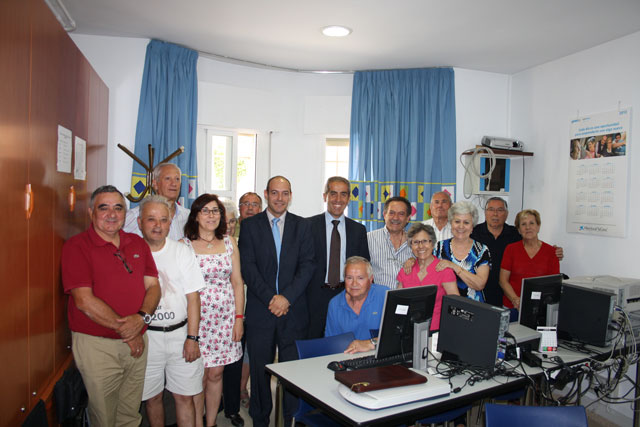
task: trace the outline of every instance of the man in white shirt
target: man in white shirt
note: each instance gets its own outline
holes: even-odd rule
[[[181,206],[176,202],[180,194],[181,182],[181,170],[177,165],[170,163],[161,163],[155,167],[153,173],[152,186],[157,194],[166,198],[170,207],[170,216],[171,226],[168,237],[174,240],[180,240],[184,235],[184,225],[186,224],[190,210]],[[125,223],[123,229],[124,231],[137,234],[142,237],[142,234],[138,226],[137,220],[140,211],[138,206],[127,211]]]
[[[450,196],[448,192],[443,191],[432,194],[430,205],[430,209],[432,218],[422,223],[424,224],[432,226],[436,234],[437,240],[439,241],[448,239],[452,237],[451,227],[448,221],[448,211],[452,204]]]
[[[153,195],[144,199],[139,205],[140,213],[137,222],[144,239],[148,243],[158,270],[162,297],[148,328],[149,348],[142,400],[146,401],[146,410],[149,423],[152,427],[165,425],[162,396],[165,386],[174,396],[178,425],[195,425],[195,409],[192,397],[202,391],[202,379],[204,370],[199,348],[200,295],[198,291],[206,286],[194,255],[186,245],[167,238],[171,223],[170,206],[166,198],[158,195]]]

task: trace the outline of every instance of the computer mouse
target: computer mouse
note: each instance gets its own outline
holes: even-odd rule
[[[327,366],[327,368],[333,371],[344,371],[348,368],[339,361],[331,361]]]

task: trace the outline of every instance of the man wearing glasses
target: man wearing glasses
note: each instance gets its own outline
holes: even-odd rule
[[[253,216],[258,213],[262,211],[262,199],[257,193],[253,192],[247,192],[240,197],[239,204],[239,212],[240,212],[237,225],[236,225],[233,236],[238,240],[240,233],[241,222],[245,219]]]
[[[88,410],[91,425],[139,426],[141,419],[139,409],[143,388],[147,356],[147,338],[145,332],[159,301],[161,292],[158,280],[158,273],[149,247],[142,238],[121,230],[124,223],[126,208],[124,197],[115,187],[107,185],[97,188],[91,196],[89,212],[92,223],[89,229],[69,239],[63,247],[61,261],[63,282],[65,293],[70,294],[68,309],[69,326],[72,332],[72,350],[76,364],[81,374],[89,396]]]
[[[499,197],[491,197],[487,202],[485,209],[485,222],[479,224],[474,227],[471,238],[484,244],[489,248],[491,259],[491,267],[489,275],[484,291],[486,302],[498,307],[502,307],[503,295],[502,289],[499,285],[499,276],[502,259],[506,246],[510,244],[522,240],[521,236],[515,227],[505,223],[508,216],[508,209],[507,202],[503,199]],[[555,247],[558,258],[562,261],[563,255],[563,249],[560,247]]]

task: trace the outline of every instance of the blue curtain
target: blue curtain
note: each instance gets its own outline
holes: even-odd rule
[[[155,152],[154,166],[183,145],[185,152],[169,161],[178,165],[182,171],[182,183],[179,203],[188,208],[197,196],[196,124],[197,120],[197,65],[198,53],[193,50],[153,39],[147,47],[145,64],[140,97],[134,153],[142,160],[148,163],[148,144],[153,145]],[[131,194],[136,197],[146,188],[146,173],[138,163],[134,161],[132,176]]]
[[[422,221],[430,218],[429,203],[432,194],[443,190],[455,195],[456,135],[454,81],[454,71],[450,68],[421,69],[357,72],[354,77],[352,101],[350,140],[350,166],[351,196],[349,206],[349,216],[361,222],[370,230],[380,228],[384,221],[382,216],[383,204],[391,196],[403,196],[413,203],[412,221]]]

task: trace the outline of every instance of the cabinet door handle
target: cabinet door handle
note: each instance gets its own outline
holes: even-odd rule
[[[27,184],[26,186],[25,195],[25,203],[26,219],[30,219],[34,206],[34,195],[32,189],[31,184]]]
[[[73,185],[71,185],[69,191],[68,198],[69,206],[69,210],[70,212],[74,212],[76,200],[76,194],[75,189]]]

